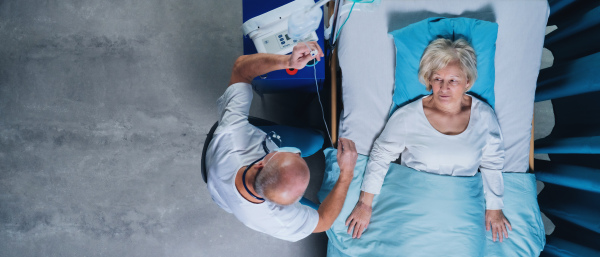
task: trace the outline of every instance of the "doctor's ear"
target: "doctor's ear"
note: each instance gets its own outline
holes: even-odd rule
[[[256,168],[260,169],[264,168],[265,164],[264,159],[260,161],[255,164],[254,166],[256,166]]]

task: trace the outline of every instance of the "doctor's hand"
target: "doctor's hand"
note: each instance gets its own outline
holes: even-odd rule
[[[362,191],[359,200],[356,205],[352,212],[347,219],[345,225],[348,226],[348,234],[352,234],[352,238],[360,238],[362,234],[367,228],[369,224],[372,213],[372,202],[374,195],[366,192]]]
[[[502,210],[486,210],[485,216],[486,230],[488,231],[492,228],[492,237],[494,242],[496,241],[497,235],[501,243],[503,238],[508,238],[508,233],[507,228],[512,231],[511,225],[503,214]]]
[[[308,62],[316,58],[319,62],[324,55],[318,43],[314,41],[303,43],[299,43],[294,47],[291,55],[289,60],[288,67],[296,69],[301,69],[305,67]],[[314,57],[310,55],[311,50],[317,50],[318,52]],[[310,46],[310,49],[306,46]]]
[[[337,159],[338,165],[340,169],[340,179],[349,180],[348,183],[352,180],[355,167],[358,155],[354,142],[352,140],[344,138],[339,138],[338,143]]]

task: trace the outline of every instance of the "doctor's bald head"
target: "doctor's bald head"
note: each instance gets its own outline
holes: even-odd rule
[[[257,193],[272,202],[283,205],[289,205],[298,201],[303,195],[308,185],[310,178],[309,168],[303,158],[298,153],[284,152],[275,152],[268,154],[263,160],[266,164],[258,174],[255,181],[254,186]]]

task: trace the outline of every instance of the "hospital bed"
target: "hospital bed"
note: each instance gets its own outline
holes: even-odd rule
[[[509,197],[529,199],[520,206],[506,206],[512,208],[532,207],[524,213],[517,213],[506,210],[506,214],[518,231],[512,233],[513,237],[524,237],[524,242],[515,238],[512,243],[507,243],[494,250],[488,234],[485,256],[525,256],[538,255],[545,241],[535,194],[535,177],[530,173],[533,169],[532,118],[537,76],[539,72],[545,28],[549,12],[547,0],[500,1],[488,0],[421,0],[383,0],[377,8],[367,11],[363,4],[357,4],[341,31],[331,62],[331,109],[332,138],[344,137],[353,140],[361,157],[357,166],[365,165],[367,157],[375,140],[384,127],[392,106],[392,96],[394,92],[396,52],[394,42],[388,33],[430,17],[465,17],[498,23],[495,60],[495,110],[504,136],[505,154],[505,184],[509,187],[516,182],[518,190],[506,189],[505,202],[510,205]],[[352,185],[344,207],[333,228],[328,232],[329,240],[328,252],[330,256],[370,255],[376,249],[390,249],[383,255],[428,256],[424,254],[393,252],[400,249],[411,250],[416,249],[398,247],[398,241],[385,241],[381,238],[353,240],[344,236],[345,220],[357,201],[361,185]],[[333,9],[336,31],[340,28],[348,16],[352,2],[337,0]],[[335,153],[326,151],[327,168],[320,197],[326,196],[331,180],[335,180]],[[364,236],[373,233],[377,234],[377,224],[372,223]],[[403,185],[383,184],[393,193]],[[381,232],[381,236],[396,236],[388,233]],[[526,228],[517,228],[523,221]],[[355,179],[360,183],[360,176],[355,175]],[[527,216],[521,221],[518,215]]]

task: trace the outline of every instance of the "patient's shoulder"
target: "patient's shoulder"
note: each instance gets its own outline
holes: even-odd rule
[[[490,113],[494,113],[494,109],[487,103],[475,97],[472,97],[471,95],[473,108],[480,112]]]
[[[418,99],[399,108],[395,110],[390,118],[394,117],[401,118],[399,117],[406,118],[410,116],[415,115],[421,112],[422,106],[422,99]]]
[[[480,117],[482,117],[485,121],[494,123],[498,123],[498,119],[494,110],[490,105],[485,102],[480,100],[475,97],[472,97],[473,101],[472,104],[474,105],[472,109],[474,111],[478,113]]]

